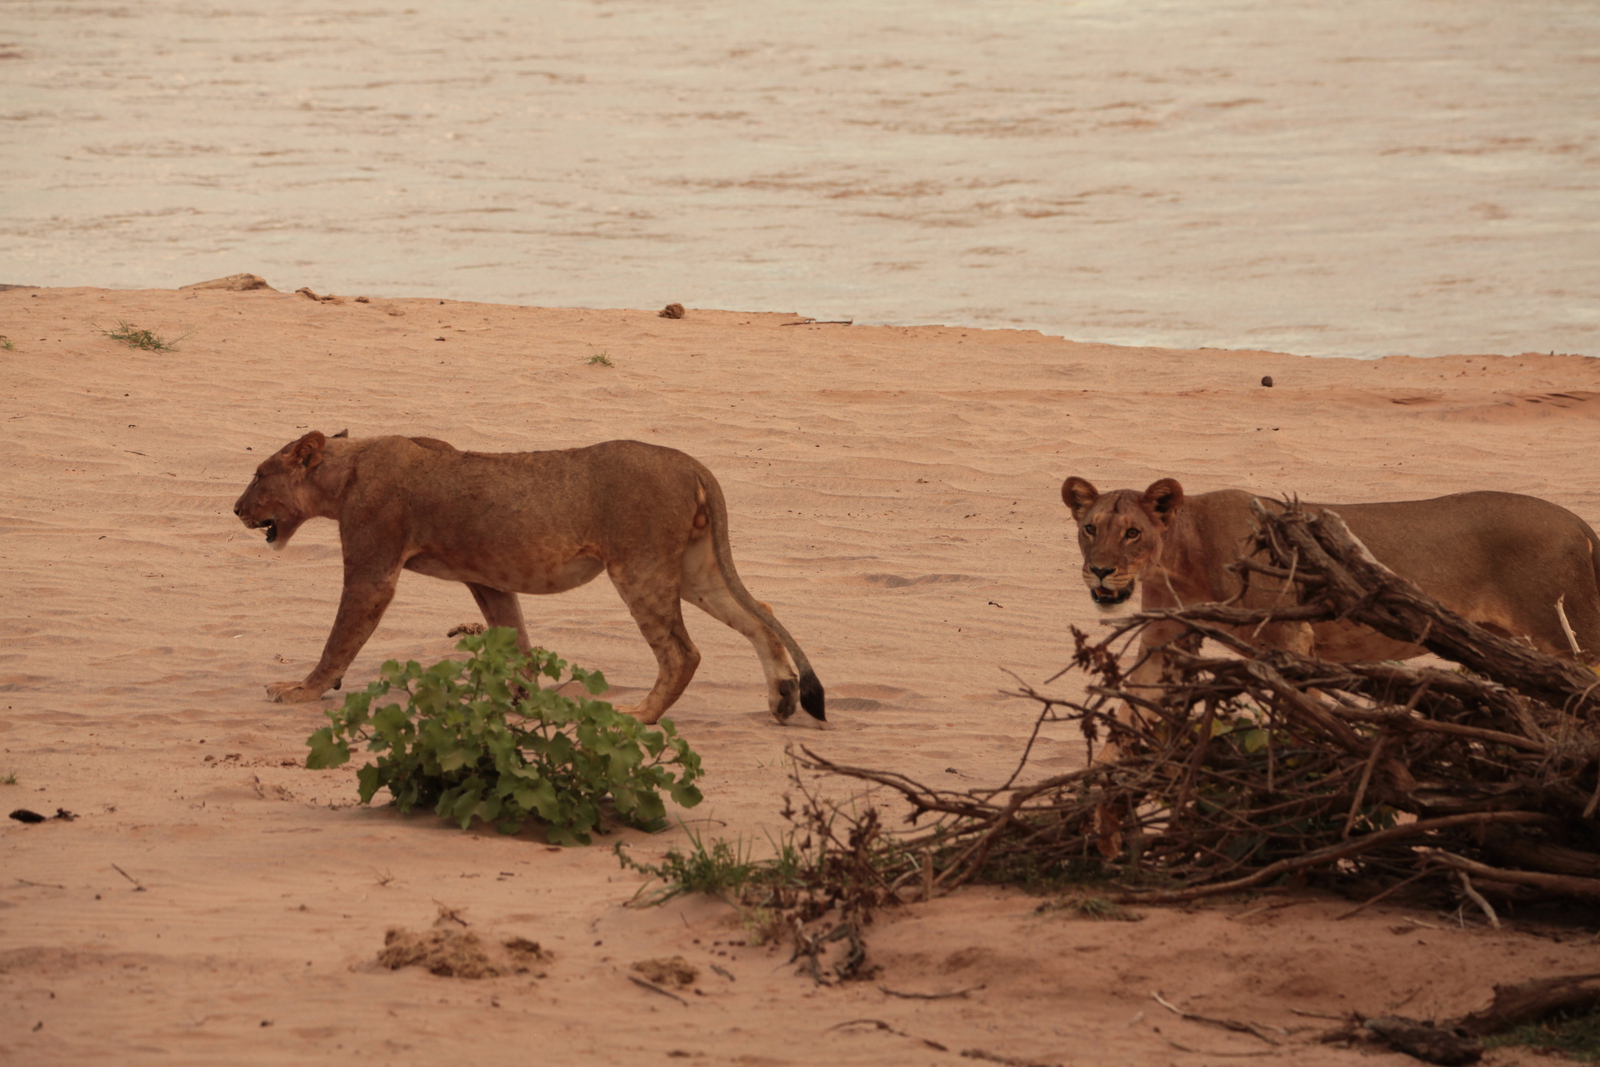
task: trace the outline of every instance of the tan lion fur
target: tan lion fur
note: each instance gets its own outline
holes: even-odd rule
[[[1553,503],[1523,494],[1481,491],[1415,501],[1356,504],[1307,504],[1308,509],[1335,511],[1378,560],[1458,614],[1501,635],[1524,640],[1543,651],[1589,663],[1600,661],[1600,539],[1582,518]],[[1061,494],[1076,523],[1085,580],[1095,601],[1104,607],[1125,601],[1138,585],[1144,610],[1232,600],[1240,594],[1242,579],[1225,567],[1240,555],[1252,536],[1251,493],[1227,489],[1187,497],[1178,481],[1164,477],[1143,490],[1124,489],[1101,493],[1082,477],[1067,478]],[[1339,662],[1411,658],[1425,651],[1349,622],[1277,624],[1241,637]],[[1144,630],[1144,658],[1131,677],[1136,682],[1159,681],[1162,666],[1159,649],[1183,633],[1182,625],[1160,623]],[[1259,609],[1289,601],[1280,585],[1256,575],[1240,605]],[[1562,600],[1581,651],[1574,653],[1561,624],[1556,603]]]
[[[707,467],[680,451],[628,440],[565,450],[498,454],[463,452],[438,439],[392,436],[361,439],[328,438],[313,430],[262,462],[233,511],[249,529],[265,528],[271,546],[280,550],[306,520],[319,517],[339,522],[345,576],[338,611],[319,663],[304,679],[268,685],[271,699],[292,703],[315,700],[338,683],[391,602],[402,569],[467,584],[488,625],[514,627],[523,650],[531,647],[517,594],[559,593],[608,573],[660,665],[654,686],[639,705],[622,709],[652,724],[677,700],[695,673],[700,657],[683,623],[680,600],[687,600],[750,639],[763,665],[772,715],[786,721],[799,705],[817,719],[824,719],[824,692],[801,649],[772,613],[746,590],[734,568],[729,544],[727,508],[720,487]]]

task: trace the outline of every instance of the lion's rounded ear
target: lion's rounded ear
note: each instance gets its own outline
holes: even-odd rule
[[[1180,483],[1171,478],[1163,478],[1151,484],[1144,493],[1142,501],[1145,507],[1158,516],[1165,522],[1183,505],[1184,493]]]
[[[1062,500],[1076,519],[1091,507],[1099,497],[1098,490],[1085,479],[1072,475],[1064,481],[1061,490]]]
[[[322,460],[326,439],[320,431],[310,431],[291,446],[289,459],[291,463],[301,465],[308,469],[316,467]]]

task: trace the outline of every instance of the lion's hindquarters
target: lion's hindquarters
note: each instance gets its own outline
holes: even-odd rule
[[[1528,640],[1546,653],[1574,655],[1559,617],[1564,611],[1582,650],[1578,657],[1588,662],[1600,657],[1600,583],[1597,579],[1594,535],[1582,518],[1550,502],[1520,494],[1475,492],[1430,500],[1369,505],[1331,506],[1381,562],[1466,619],[1514,639]]]

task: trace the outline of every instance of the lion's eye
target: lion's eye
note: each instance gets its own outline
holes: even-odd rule
[[[1125,531],[1125,538],[1129,540],[1137,539],[1140,535],[1140,531],[1135,528],[1130,528]]]
[[[1096,527],[1092,524],[1086,524],[1083,528],[1085,533],[1090,536],[1094,536],[1096,533]]]

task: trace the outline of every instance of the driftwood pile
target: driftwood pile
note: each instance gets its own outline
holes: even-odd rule
[[[910,804],[913,830],[882,841],[876,868],[885,895],[914,900],[968,882],[1037,882],[1059,877],[1105,879],[1103,893],[1122,903],[1175,902],[1300,879],[1338,887],[1369,903],[1402,888],[1459,902],[1495,923],[1507,906],[1551,900],[1600,906],[1600,677],[1576,661],[1555,658],[1467,623],[1379,564],[1334,515],[1257,502],[1257,542],[1235,567],[1247,581],[1263,576],[1288,588],[1283,605],[1268,612],[1214,604],[1130,616],[1097,642],[1079,632],[1072,671],[1085,675],[1084,697],[1052,696],[1025,686],[1020,694],[1040,703],[1039,723],[1077,722],[1091,747],[1109,740],[1118,756],[1073,773],[1025,783],[1026,751],[1010,781],[997,789],[965,792],[927,786],[894,772],[841,766],[805,750],[801,765],[887,787]],[[1254,645],[1246,638],[1268,622],[1354,620],[1462,665],[1460,671],[1393,662],[1336,664]],[[1126,674],[1145,626],[1170,620],[1186,627],[1186,636],[1167,647],[1167,681],[1160,689],[1130,687]],[[1116,716],[1126,703],[1144,722],[1132,727]]]

